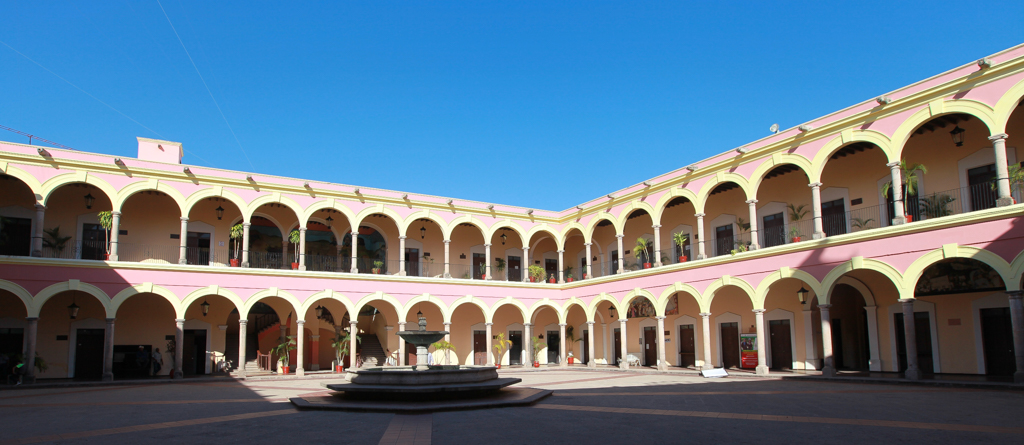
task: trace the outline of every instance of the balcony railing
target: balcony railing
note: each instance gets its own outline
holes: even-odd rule
[[[180,254],[180,247],[172,245],[152,245],[129,243],[118,243],[118,260],[130,262],[149,262],[177,264]]]
[[[250,251],[248,255],[249,263],[249,268],[264,269],[284,269],[283,253],[257,252]],[[290,270],[290,265],[288,267]]]

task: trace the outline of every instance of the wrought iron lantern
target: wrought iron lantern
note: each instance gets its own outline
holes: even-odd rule
[[[84,196],[85,204],[87,209],[92,209],[93,204],[94,204],[95,199],[90,193]]]
[[[204,302],[200,305],[202,310],[202,313],[204,317],[208,315],[210,304],[204,298]]]
[[[802,286],[801,287],[797,292],[797,297],[800,303],[802,304],[806,304],[807,294],[810,292]]]
[[[421,239],[425,239],[425,237],[426,231],[425,226],[421,226],[420,232],[421,234]]]
[[[225,209],[223,207],[219,206],[215,209],[217,217],[218,220],[222,220],[224,212]]]
[[[503,233],[500,237],[502,241],[502,245],[505,245],[507,239],[507,235]]]
[[[316,318],[318,319],[322,319],[323,315],[323,312],[324,308],[320,305],[318,305],[315,309]]]
[[[328,216],[325,221],[327,222],[327,226],[329,229],[332,228],[333,220],[333,218],[329,216]]]
[[[73,320],[76,319],[79,312],[80,307],[76,304],[75,305],[74,296],[72,304],[67,307],[68,310],[69,318]]]
[[[965,130],[958,126],[956,126],[950,133],[953,141],[957,147],[963,146],[964,140],[964,136]]]

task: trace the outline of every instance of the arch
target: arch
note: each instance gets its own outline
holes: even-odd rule
[[[280,195],[280,193],[274,193],[260,196],[249,203],[247,208],[242,211],[243,221],[250,221],[252,217],[260,207],[266,204],[276,203],[284,205],[291,209],[294,213],[297,219],[301,219],[304,213],[302,207],[296,202],[290,198]]]
[[[545,307],[551,307],[555,312],[559,323],[565,323],[563,309],[546,297],[534,303],[535,304],[529,308],[529,315],[527,319],[529,323],[533,323],[533,319],[539,311]]]
[[[446,235],[446,239],[451,239],[451,236],[454,231],[459,225],[464,223],[473,225],[479,229],[485,244],[490,243],[490,239],[488,235],[490,232],[487,226],[481,221],[471,215],[463,215],[456,218],[448,224]],[[414,220],[410,219],[410,224]]]
[[[567,223],[562,229],[560,233],[560,237],[562,241],[563,245],[558,246],[560,250],[564,248],[564,242],[569,238],[569,234],[573,229],[579,230],[584,238],[584,242],[587,243],[591,242],[589,238],[585,227],[577,222],[573,221],[574,222]]]
[[[759,188],[763,181],[765,176],[776,167],[783,165],[792,165],[798,167],[806,176],[810,183],[813,176],[813,168],[811,162],[801,155],[797,154],[787,154],[789,153],[771,157],[759,165],[751,175],[750,184],[756,198],[758,194]]]
[[[829,304],[830,295],[832,289],[840,278],[847,273],[857,270],[870,270],[878,272],[888,278],[895,287],[902,295],[906,295],[903,290],[903,275],[889,264],[873,259],[865,259],[861,257],[856,257],[834,267],[821,281],[821,293],[815,294],[818,300],[818,304]],[[912,292],[905,298],[913,298]]]
[[[867,287],[865,283],[858,279],[844,275],[836,282],[836,285],[846,285],[855,289],[861,296],[865,302],[865,306],[869,307],[877,304],[873,292]]]
[[[347,207],[342,205],[335,199],[324,200],[316,201],[304,209],[304,213],[300,217],[299,222],[303,227],[307,224],[315,213],[321,210],[331,209],[336,210],[344,216],[350,225],[355,218],[355,214]]]
[[[384,302],[390,305],[397,314],[401,314],[403,306],[399,301],[392,296],[381,291],[378,291],[361,297],[354,305],[354,309],[350,314],[350,320],[357,319],[359,314],[366,305],[377,302]],[[403,320],[396,320],[396,322]]]
[[[597,314],[597,308],[601,302],[608,301],[616,310],[620,315],[624,315],[625,312],[621,306],[620,302],[607,293],[602,292],[596,296],[592,299],[589,305],[589,310],[591,314]]]
[[[426,293],[414,297],[405,303],[406,304],[399,309],[399,322],[402,322],[408,319],[409,311],[415,308],[416,304],[423,302],[431,303],[438,307],[443,316],[447,317],[449,312],[448,307],[441,299],[435,296]],[[450,319],[445,318],[444,322],[450,322]]]
[[[564,315],[562,320],[567,320],[572,307],[576,306],[580,307],[583,311],[587,321],[592,321],[593,317],[589,310],[588,306],[581,300],[574,296],[568,299],[563,306]]]
[[[221,187],[215,187],[199,190],[193,193],[186,198],[184,204],[184,215],[189,216],[194,206],[206,198],[215,197],[224,198],[235,205],[243,216],[243,222],[249,222],[249,218],[245,215],[248,205],[243,199],[236,194]]]
[[[393,220],[400,234],[404,235],[407,229],[406,220],[400,216],[397,212],[386,207],[382,204],[377,204],[377,205],[365,208],[356,215],[352,220],[352,226],[353,230],[357,230],[365,218],[371,215],[379,213],[387,216]],[[443,223],[441,226],[443,231],[445,226]]]
[[[326,289],[326,290],[315,293],[309,296],[302,304],[300,310],[304,317],[312,307],[322,301],[327,300],[336,301],[342,304],[346,311],[350,314],[355,313],[354,307],[355,307],[354,303],[344,295],[336,292],[330,289]],[[340,318],[337,320],[340,322]]]
[[[532,227],[527,233],[523,243],[527,244],[531,241],[533,236],[539,233],[546,233],[551,236],[559,250],[562,248],[564,241],[558,232],[545,223]]]
[[[444,316],[450,321],[452,318],[456,309],[465,304],[469,304],[477,306],[481,311],[484,317],[485,323],[489,323],[492,322],[492,313],[485,303],[480,299],[471,295],[467,295],[454,301],[448,309],[448,313]]]
[[[524,244],[530,242],[526,237],[526,233],[520,226],[509,219],[504,220],[492,225],[485,236],[485,240],[492,240],[494,235],[501,229],[508,229],[514,231],[520,238]]]
[[[675,282],[673,286],[667,287],[661,294],[655,303],[659,313],[664,314],[666,310],[669,299],[674,295],[681,293],[688,293],[700,307],[701,301],[701,293],[696,288],[691,285],[679,282]]]
[[[1011,282],[1005,283],[1008,291],[1015,290],[1021,290],[1021,282],[1024,277],[1024,250],[1015,257],[1010,266],[1011,276]]]
[[[698,200],[693,202],[698,213],[703,213],[706,203],[709,198],[711,193],[718,185],[729,182],[733,182],[739,186],[746,196],[746,200],[755,199],[751,192],[751,187],[745,177],[735,173],[726,173],[721,172],[713,179],[705,182],[697,196]]]
[[[96,298],[103,308],[108,318],[113,318],[113,313],[110,304],[111,299],[106,293],[94,285],[76,280],[70,280],[65,282],[55,283],[43,289],[35,295],[28,317],[39,317],[39,313],[46,302],[54,296],[60,293],[70,291],[79,291],[91,295]]]
[[[233,292],[216,285],[212,285],[197,289],[189,293],[181,302],[179,306],[178,318],[185,318],[185,314],[188,308],[196,301],[201,298],[211,295],[218,295],[227,299],[232,303],[241,315],[245,307],[245,303]]]
[[[892,149],[892,142],[889,137],[882,133],[872,130],[853,130],[852,132],[837,135],[818,150],[813,159],[808,175],[811,183],[820,182],[822,175],[827,163],[833,154],[844,146],[855,143],[862,142],[870,143],[880,148],[888,160]]]
[[[43,202],[42,195],[42,188],[40,183],[34,176],[19,168],[9,165],[0,165],[0,172],[18,179],[30,189],[34,196],[32,197],[37,204]]]
[[[184,318],[184,310],[181,309],[178,297],[171,291],[161,286],[155,285],[152,283],[143,283],[130,286],[117,293],[110,302],[108,318],[116,318],[116,314],[121,305],[129,298],[138,294],[149,293],[162,297],[169,302],[177,318]]]
[[[502,299],[495,303],[493,307],[491,308],[490,313],[487,317],[488,319],[492,320],[498,309],[506,305],[510,305],[518,308],[524,323],[529,323],[527,316],[528,316],[529,310],[522,302],[510,296]]]
[[[440,230],[444,239],[450,239],[454,225],[454,221],[451,225],[442,218],[429,210],[420,210],[408,215],[403,221],[395,220],[398,227],[400,236],[408,236],[407,230],[414,225],[412,224],[419,219],[426,219],[435,223]]]
[[[92,185],[96,187],[105,194],[113,206],[118,194],[116,190],[105,181],[88,173],[89,172],[79,171],[58,175],[51,178],[40,185],[41,203],[45,205],[54,192],[65,185],[76,183],[84,183]]]
[[[711,305],[716,295],[717,291],[726,286],[734,286],[742,290],[750,300],[752,305],[756,304],[755,298],[756,290],[748,283],[744,280],[739,278],[726,275],[712,282],[705,290],[702,297],[703,301],[701,308],[703,312],[710,312]]]
[[[820,282],[810,274],[802,270],[783,267],[765,277],[758,285],[754,294],[754,309],[765,309],[766,298],[771,286],[775,283],[784,279],[792,278],[805,283],[816,296],[822,294],[822,286]]]
[[[297,316],[302,313],[299,312],[301,305],[295,296],[285,291],[275,288],[271,288],[258,291],[253,294],[244,301],[243,309],[239,311],[240,320],[246,318],[249,312],[256,303],[265,298],[272,297],[278,297],[283,299],[289,303]],[[279,314],[279,318],[283,320],[286,317]]]
[[[618,219],[613,215],[603,211],[598,213],[587,223],[584,235],[588,242],[592,242],[593,234],[598,224],[603,220],[607,220],[611,222],[615,229],[616,235],[623,234],[624,232],[623,227]]]
[[[696,207],[697,198],[696,194],[689,189],[672,187],[669,191],[662,195],[653,207],[656,213],[652,213],[652,220],[658,221],[653,224],[660,224],[661,218],[669,203],[674,199],[679,197],[683,197],[687,199]]]
[[[0,290],[8,291],[18,297],[24,305],[26,310],[26,314],[39,313],[35,308],[32,295],[29,292],[19,285],[10,281],[0,279]]]
[[[178,205],[181,216],[187,217],[188,213],[185,212],[186,206],[186,199],[179,191],[168,185],[157,180],[151,180],[147,181],[141,181],[133,183],[121,188],[116,198],[116,201],[112,203],[113,211],[120,211],[129,198],[140,192],[147,191],[158,191],[167,195]]]
[[[1005,128],[1013,112],[1024,97],[1024,79],[1014,85],[1003,94],[997,102],[993,109],[994,124],[991,128],[992,133],[1001,133],[1005,132]]]
[[[941,111],[933,113],[933,106],[926,106],[909,117],[897,128],[892,137],[891,151],[889,153],[889,162],[897,162],[901,159],[903,150],[910,137],[919,126],[939,116],[950,114],[967,114],[978,119],[989,129],[990,133],[998,126],[991,107],[983,103],[968,99],[961,99],[957,100],[948,100],[941,102]]]
[[[664,316],[664,308],[659,306],[659,299],[656,297],[648,290],[639,288],[636,288],[625,295],[622,302],[623,306],[628,309],[633,299],[641,297],[648,299],[655,308],[657,316]]]
[[[957,258],[963,258],[977,260],[993,268],[1004,282],[1007,290],[1011,290],[1011,282],[1013,275],[1010,264],[999,256],[989,251],[969,246],[957,246],[953,245],[952,248],[939,248],[924,254],[908,266],[903,275],[904,279],[904,295],[914,295],[918,280],[929,267],[944,259]]]
[[[659,224],[658,220],[655,219],[654,207],[645,202],[636,201],[632,201],[621,211],[619,213],[619,217],[620,225],[624,228],[630,214],[637,210],[642,210],[646,211],[652,220],[653,225]]]

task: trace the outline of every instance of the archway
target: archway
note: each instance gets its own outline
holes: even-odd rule
[[[30,256],[32,247],[31,242],[35,230],[36,202],[35,195],[29,186],[16,177],[0,173],[0,255],[9,256]],[[58,226],[56,236],[60,239],[70,231],[69,226],[61,233]],[[45,236],[44,243],[53,237]]]
[[[471,223],[462,223],[455,226],[451,232],[450,255],[451,253],[450,275],[455,278],[481,280],[489,273],[486,268],[487,262],[487,250],[484,245],[484,237],[479,228]]]
[[[639,360],[642,366],[651,367],[656,367],[658,358],[658,342],[656,302],[642,295],[637,295],[625,303],[625,319],[627,320],[625,337],[627,341],[627,356],[631,361],[634,357]],[[632,341],[633,338],[640,339],[636,342]]]
[[[337,372],[349,366],[349,356],[350,342],[346,341],[346,336],[350,326],[350,315],[343,303],[335,299],[324,297],[309,304],[309,308],[304,315],[305,329],[309,335],[307,344],[309,349],[309,354],[305,355],[306,369],[313,371],[325,369]]]
[[[399,255],[396,249],[389,249],[390,240],[397,240],[399,234],[398,223],[389,216],[381,213],[376,213],[367,216],[359,223],[356,250],[353,259],[352,250],[352,236],[346,237],[342,244],[341,253],[346,260],[342,267],[348,266],[347,269],[360,273],[383,274],[397,274],[399,270]]]
[[[239,319],[236,304],[230,299],[221,295],[209,294],[193,300],[184,310],[185,330],[194,332],[185,334],[185,344],[191,344],[194,351],[201,351],[198,347],[205,340],[206,356],[202,373],[198,367],[189,366],[185,363],[191,355],[189,348],[183,349],[183,370],[186,375],[226,372],[239,368]],[[201,334],[205,334],[205,339],[199,338]]]
[[[37,339],[60,339],[56,341],[39,341],[37,345],[37,356],[43,359],[48,365],[48,370],[37,374],[37,378],[71,378],[85,380],[98,380],[103,377],[104,365],[104,350],[107,312],[104,304],[91,294],[80,291],[65,291],[52,296],[43,305],[40,309],[37,331]]]
[[[605,255],[598,255],[598,260],[592,263],[592,269],[595,277],[611,275],[619,273],[619,263],[623,256],[618,247],[618,231],[612,219],[608,217],[598,217],[599,219],[592,228],[591,241],[594,245],[600,246],[599,250],[603,251]],[[622,250],[625,251],[625,244]],[[594,254],[592,251],[592,261]]]
[[[703,339],[702,321],[699,314],[701,313],[697,297],[687,292],[676,292],[667,299],[665,307],[665,330],[667,331],[666,360],[671,364],[678,367],[696,369],[704,364],[702,351]]]
[[[528,274],[531,266],[539,267],[542,272],[538,276],[530,275],[529,278],[533,282],[535,278],[539,278],[536,282],[545,282],[558,281],[560,266],[558,250],[559,250],[555,234],[545,230],[541,230],[534,233],[530,238],[529,245],[528,264],[525,266]]]
[[[27,311],[25,304],[17,295],[5,290],[0,290],[0,354],[8,357],[7,363],[14,363],[14,358],[25,355],[27,338],[25,334]],[[5,381],[10,369],[0,369],[0,377]]]
[[[359,340],[357,346],[358,361],[364,364],[371,364],[376,363],[377,366],[384,366],[388,364],[397,364],[398,352],[398,342],[402,340],[397,335],[395,323],[398,318],[398,309],[394,307],[387,301],[375,299],[362,305],[359,309],[358,315],[356,320]]]
[[[588,261],[587,254],[587,250],[583,233],[579,228],[573,228],[565,233],[563,243],[563,248],[565,260],[564,273],[565,280],[568,282],[584,279],[587,274],[587,267]]]
[[[743,340],[743,334],[753,334],[757,332],[755,324],[755,315],[750,297],[741,287],[734,285],[726,285],[716,290],[712,298],[710,309],[713,318],[711,327],[712,351],[712,361],[716,367],[736,369],[744,368],[742,360],[741,347]],[[753,368],[752,365],[745,368]]]
[[[405,250],[402,254],[402,258],[405,262],[406,276],[442,277],[445,271],[444,243],[445,237],[442,227],[432,219],[426,218],[419,218],[409,225],[406,235]]]
[[[235,259],[241,262],[241,238],[231,240],[231,222],[236,221],[241,224],[242,210],[231,200],[220,197],[208,197],[197,202],[189,208],[186,245],[186,258],[187,264],[198,265],[225,265],[230,264],[230,260]]]
[[[488,330],[485,324],[485,315],[483,310],[475,304],[467,302],[458,306],[452,311],[450,328],[451,332],[451,342],[455,347],[455,354],[459,364],[484,366],[488,363],[488,356],[493,353],[487,345],[491,343],[486,336]]]
[[[533,329],[531,343],[533,354],[536,356],[531,358],[541,365],[553,365],[561,363],[559,352],[561,347],[561,335],[559,326],[560,322],[558,312],[554,307],[544,305],[535,309],[532,316]]]
[[[249,250],[249,267],[253,268],[274,269],[292,269],[292,263],[298,263],[298,259],[296,254],[298,246],[290,242],[289,235],[289,228],[295,226],[299,220],[298,214],[286,204],[277,202],[269,202],[259,206],[254,210],[250,219]]]
[[[906,365],[899,366],[900,361],[905,363],[905,356],[900,357],[905,348],[902,331],[902,305],[899,301],[900,293],[895,284],[882,273],[868,269],[856,269],[839,276],[828,291],[827,298],[808,296],[808,304],[813,311],[810,318],[812,338],[808,346],[808,360],[815,369],[821,369],[825,355],[823,342],[821,309],[818,305],[823,300],[827,301],[833,362],[842,369],[860,371],[865,369],[864,361],[865,349],[867,357],[867,370],[902,372]],[[935,326],[934,318],[926,317],[921,326]],[[927,342],[927,336],[918,342]],[[919,351],[931,350],[930,346]]]
[[[493,230],[490,240],[493,259],[492,271],[495,280],[501,280],[517,282],[523,281],[526,276],[524,272],[527,265],[523,256],[523,252],[521,248],[524,244],[522,238],[517,231],[508,226],[503,226]]]
[[[696,259],[696,250],[695,245],[698,233],[696,229],[696,211],[693,204],[688,197],[678,196],[671,199],[667,204],[661,215],[661,239],[663,256],[668,254],[669,263],[673,264],[690,260]],[[681,244],[676,242],[678,233],[685,238]]]
[[[813,216],[808,218],[812,204],[811,191],[807,186],[810,182],[806,173],[801,167],[794,164],[782,164],[776,166],[764,174],[758,185],[756,209],[758,232],[758,242],[760,247],[771,247],[786,244],[794,239],[789,233],[795,228],[794,234],[802,234],[806,232],[808,236],[813,232]],[[824,219],[826,233],[840,233],[832,225],[839,225],[840,220],[831,213],[828,219]]]
[[[751,247],[749,212],[745,201],[747,200],[745,192],[741,186],[735,182],[727,181],[718,184],[711,190],[705,202],[704,210],[707,229],[706,241],[711,241],[704,244],[709,256],[720,256],[745,251]]]
[[[523,310],[514,303],[505,303],[496,307],[493,311],[492,319],[493,323],[493,335],[504,334],[504,338],[512,343],[496,362],[504,366],[521,366],[529,362],[527,347],[527,337],[525,331]]]
[[[107,231],[100,225],[99,212],[112,211],[112,200],[98,187],[85,183],[70,183],[59,187],[48,196],[45,204],[47,208],[44,220],[44,229],[60,228],[61,236],[71,236],[72,238],[66,241],[63,248],[53,247],[43,247],[43,257],[81,259],[104,260],[109,248]],[[48,235],[44,240],[44,246],[47,246],[46,238],[53,238]]]
[[[161,191],[153,190],[135,192],[122,203],[119,227],[120,233],[117,252],[119,261],[178,264],[180,256],[180,243],[181,211],[174,199]],[[169,238],[166,234],[173,234]]]
[[[405,325],[406,330],[418,330],[418,319],[421,313],[426,320],[426,330],[431,331],[443,331],[447,330],[446,322],[444,312],[442,308],[433,302],[428,300],[414,302],[411,306],[407,304],[406,312]],[[417,365],[417,351],[415,346],[410,343],[403,341],[403,346],[405,353],[405,363],[408,367]],[[433,350],[428,357],[430,364],[440,364],[444,362],[445,356],[442,351]],[[454,363],[456,359],[452,355],[448,355],[449,363]],[[451,342],[451,335],[447,335],[446,340]],[[434,349],[432,346],[427,349]]]
[[[664,260],[656,255],[654,238],[652,216],[645,210],[641,208],[629,212],[623,227],[624,236],[622,245],[627,253],[623,256],[624,268],[631,271],[652,267]],[[664,262],[668,263],[668,257],[665,255]]]
[[[808,341],[813,342],[813,338],[809,338],[807,326],[814,322],[817,312],[812,312],[816,308],[814,292],[807,289],[815,287],[797,278],[784,278],[771,284],[765,296],[764,306],[765,310],[763,332],[766,336],[765,342],[767,365],[771,370],[818,369],[816,365],[807,365],[807,351],[805,346]]]
[[[197,330],[186,330],[183,344],[178,345],[174,340],[176,332],[175,320],[176,316],[174,307],[162,296],[151,293],[141,293],[129,297],[117,307],[113,349],[114,357],[112,370],[115,380],[146,378],[153,376],[169,376],[173,373],[176,347],[183,350],[183,368],[185,375],[207,374],[209,360],[208,355],[209,324],[200,334]],[[154,373],[153,360],[161,363],[159,373]],[[159,360],[155,359],[155,355],[161,356]]]
[[[589,351],[591,343],[589,336],[591,327],[588,323],[586,310],[580,303],[570,303],[566,309],[565,319],[566,323],[566,360],[569,365],[587,365],[594,358]]]
[[[351,226],[344,214],[333,208],[325,208],[315,212],[310,216],[306,226],[304,261],[306,270],[317,271],[342,272],[346,271],[342,266],[345,257],[341,254],[342,239],[350,237],[345,235],[351,232]]]
[[[888,161],[883,149],[872,143],[862,141],[847,144],[838,148],[829,157],[822,169],[820,177],[821,186],[820,190],[823,219],[823,227],[828,227],[827,235],[834,235],[887,226],[891,224],[893,213],[885,207],[886,199],[881,191],[883,186],[891,180],[890,170],[886,165]],[[810,236],[813,231],[813,210],[808,209],[797,227],[802,236]],[[825,218],[826,210],[829,218],[827,225]]]

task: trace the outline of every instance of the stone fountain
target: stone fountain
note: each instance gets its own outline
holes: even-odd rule
[[[401,331],[398,334],[402,339],[414,345],[416,349],[417,364],[414,369],[418,371],[424,371],[429,369],[428,364],[428,347],[432,344],[444,338],[450,332],[444,331],[427,331],[426,328],[427,323],[426,319],[422,314],[422,312],[418,312],[418,330],[414,331]]]

